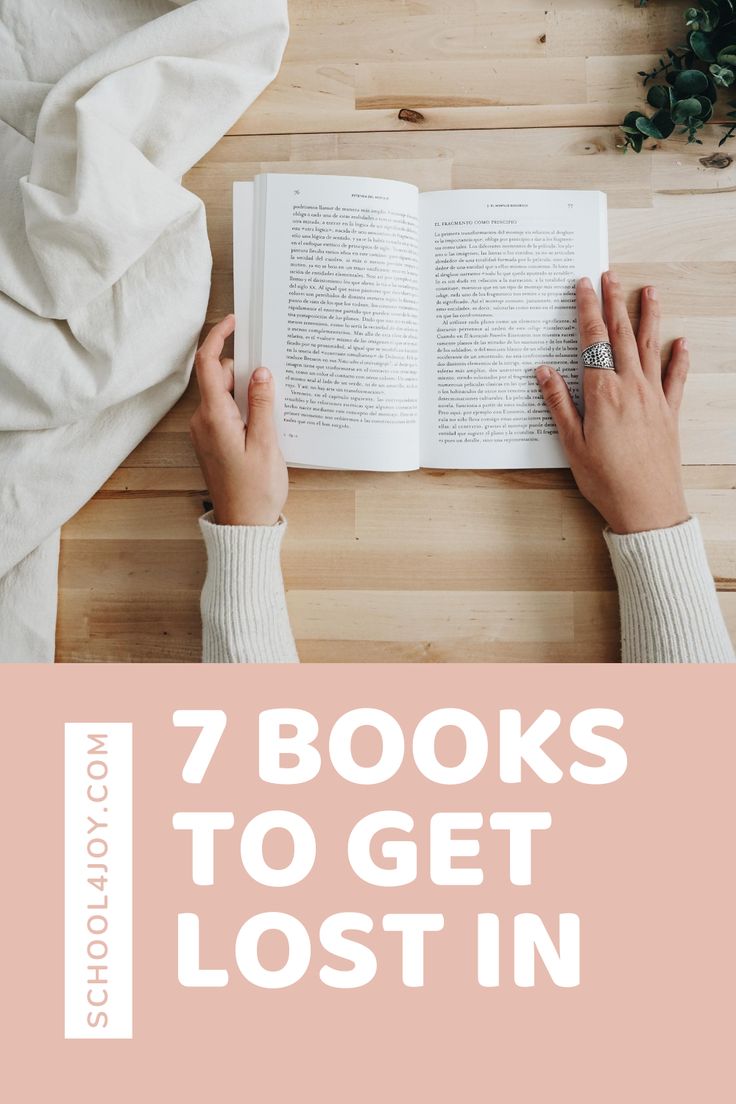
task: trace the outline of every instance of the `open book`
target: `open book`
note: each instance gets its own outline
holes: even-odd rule
[[[564,454],[534,377],[534,367],[547,361],[563,373],[577,402],[580,390],[580,355],[574,293],[576,279],[587,274],[596,285],[607,266],[607,199],[601,191],[461,190],[420,193],[414,185],[390,180],[313,175],[265,174],[234,186],[234,266],[237,327],[235,355],[236,398],[245,416],[248,378],[255,367],[266,365],[277,381],[281,443],[287,463],[298,466],[362,470],[412,470],[418,468],[514,468],[566,466]]]

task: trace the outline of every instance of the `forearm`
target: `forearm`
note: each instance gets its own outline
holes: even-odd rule
[[[207,574],[201,597],[203,633],[203,663],[282,663],[299,662],[290,625],[280,564],[280,550],[286,527],[284,520],[275,526],[237,526],[215,525],[210,513],[199,520],[207,551]]]
[[[621,620],[622,661],[634,663],[726,663],[735,661],[734,651],[722,616],[697,519],[692,518],[685,523],[665,529],[622,535],[606,531],[605,535],[618,585]]]

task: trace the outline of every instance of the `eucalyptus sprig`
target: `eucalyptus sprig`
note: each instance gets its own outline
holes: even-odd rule
[[[653,70],[639,72],[645,86],[651,81],[664,78],[649,88],[646,101],[655,110],[651,116],[635,109],[627,114],[621,127],[624,135],[623,148],[640,152],[646,138],[664,140],[674,133],[687,134],[688,142],[703,144],[698,134],[711,118],[720,89],[728,89],[736,84],[736,0],[701,0],[700,6],[688,7],[684,13],[687,41],[674,48],[669,48]],[[728,126],[719,146],[736,133],[736,123]],[[731,110],[726,117],[736,120],[736,110]],[[729,104],[736,109],[736,99]],[[647,0],[640,0],[640,6],[644,6]]]

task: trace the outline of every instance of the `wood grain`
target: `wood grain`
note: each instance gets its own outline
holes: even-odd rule
[[[619,152],[617,124],[643,97],[636,71],[652,65],[664,47],[681,39],[682,0],[636,7],[632,0],[375,0],[291,0],[291,38],[279,77],[184,181],[206,205],[214,262],[209,324],[232,308],[231,185],[263,171],[345,173],[410,180],[423,189],[491,187],[603,188],[609,195],[612,254],[635,314],[639,286],[655,281],[661,292],[665,341],[688,334],[694,363],[682,420],[685,479],[690,508],[700,516],[726,619],[736,634],[736,272],[736,161],[723,169],[707,168],[699,160],[717,147],[720,126],[709,127],[702,148],[674,140],[636,156]],[[310,662],[615,661],[618,651],[617,598],[597,515],[578,495],[568,471],[357,473],[294,470],[290,473],[289,528],[283,558],[290,610],[302,660]],[[206,565],[196,523],[207,493],[187,433],[197,396],[193,386],[63,532],[57,655],[63,661],[192,661],[200,655],[199,593]],[[399,119],[402,106],[419,113],[418,122]]]

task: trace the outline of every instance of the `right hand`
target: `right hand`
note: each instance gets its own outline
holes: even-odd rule
[[[598,341],[612,341],[616,370],[584,368],[583,388],[585,412],[581,418],[564,380],[551,366],[541,365],[536,374],[545,401],[557,427],[579,490],[600,512],[613,532],[621,534],[671,527],[689,519],[683,490],[679,441],[678,415],[689,365],[686,340],[677,339],[664,373],[660,361],[658,298],[653,287],[642,288],[640,324],[635,338],[619,281],[611,272],[603,276],[604,321],[591,281],[582,279],[577,286],[578,316],[582,349]]]
[[[231,315],[213,327],[197,354],[195,362],[201,401],[191,420],[190,430],[196,452],[213,503],[215,523],[222,525],[255,526],[272,526],[278,521],[288,495],[288,471],[279,447],[274,417],[275,385],[268,369],[258,368],[252,375],[249,386],[249,418],[247,428],[233,397],[234,382],[233,361],[222,356],[225,341],[235,330],[235,318]]]

